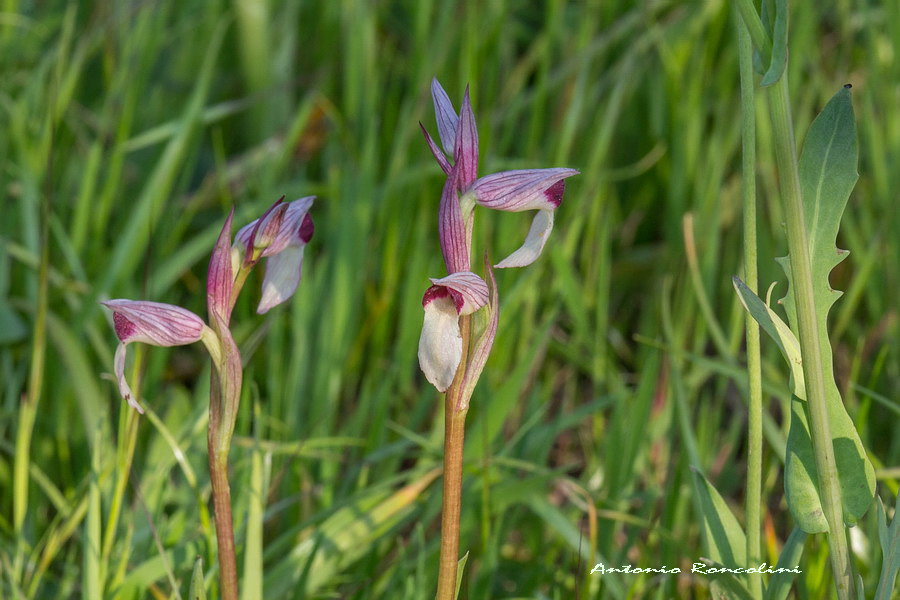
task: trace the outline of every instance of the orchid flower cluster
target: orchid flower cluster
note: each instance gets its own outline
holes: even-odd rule
[[[448,273],[446,277],[434,280],[423,296],[424,320],[418,351],[420,366],[429,381],[441,392],[448,391],[457,376],[462,376],[456,411],[464,411],[489,354],[497,330],[498,302],[493,270],[485,258],[485,267],[489,283],[471,271],[471,253],[474,212],[476,206],[511,212],[537,210],[523,245],[495,266],[499,268],[528,266],[539,257],[553,227],[554,212],[561,204],[566,179],[578,173],[575,169],[562,168],[513,170],[477,177],[479,154],[477,129],[467,87],[458,115],[443,87],[434,78],[431,88],[441,146],[437,145],[424,127],[420,125],[431,152],[447,177],[442,194],[439,212],[439,236],[442,253]],[[486,308],[486,324],[472,337],[471,350],[464,348],[459,318],[475,313]]]
[[[282,197],[259,218],[239,230],[232,244],[230,239],[233,213],[226,221],[212,255],[208,273],[207,296],[211,327],[194,313],[178,306],[155,302],[117,299],[101,303],[112,311],[115,331],[120,341],[115,358],[115,372],[120,393],[138,412],[143,413],[124,375],[127,344],[141,342],[157,346],[180,346],[202,341],[208,350],[217,369],[232,365],[230,370],[240,372],[240,358],[229,331],[230,316],[240,291],[253,268],[262,258],[268,258],[262,288],[262,296],[256,312],[263,314],[290,298],[297,289],[300,279],[304,248],[313,235],[314,227],[308,212],[315,197],[306,197],[287,204]]]
[[[242,361],[229,327],[232,312],[238,296],[254,266],[266,257],[267,261],[258,313],[262,314],[291,297],[299,285],[304,249],[315,231],[308,212],[315,198],[309,196],[286,204],[281,197],[259,218],[239,230],[232,241],[231,237],[233,210],[226,220],[211,255],[207,279],[208,326],[199,316],[181,307],[163,303],[118,299],[102,303],[112,311],[115,331],[120,341],[115,358],[115,371],[121,396],[141,414],[143,409],[134,397],[125,377],[126,350],[129,343],[142,342],[158,346],[177,346],[202,341],[210,354],[214,368],[211,375],[208,435],[208,456],[215,517],[222,599],[238,600],[238,582],[230,488],[228,480],[228,456],[238,413],[242,380]]]

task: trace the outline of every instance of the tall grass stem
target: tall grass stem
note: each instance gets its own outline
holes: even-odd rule
[[[752,46],[750,36],[745,24],[740,17],[735,19],[738,34],[739,66],[741,88],[742,140],[742,179],[744,282],[756,294],[758,285],[756,203],[756,180],[755,176],[756,156],[755,85],[752,62]],[[748,393],[747,474],[745,509],[746,551],[747,564],[752,565],[761,563],[760,547],[762,468],[762,382],[759,326],[749,313],[745,313]],[[749,581],[750,591],[754,598],[762,597],[762,577],[750,577]]]

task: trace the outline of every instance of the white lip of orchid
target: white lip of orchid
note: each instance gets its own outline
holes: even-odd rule
[[[552,230],[554,221],[554,212],[550,210],[539,210],[535,216],[522,246],[497,264],[497,268],[523,267],[534,263],[542,252]]]
[[[488,304],[489,294],[487,284],[476,274],[469,272],[458,272],[443,278],[431,280],[433,284],[426,292],[423,298],[424,320],[418,351],[418,355],[420,366],[426,377],[440,392],[446,391],[452,383],[462,358],[462,341],[459,324],[459,316],[471,314]]]

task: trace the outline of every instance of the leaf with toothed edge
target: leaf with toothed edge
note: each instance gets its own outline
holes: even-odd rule
[[[874,471],[854,425],[844,406],[834,378],[832,351],[828,336],[827,323],[829,310],[842,293],[830,287],[829,272],[849,254],[835,246],[841,217],[858,176],[856,169],[858,158],[855,124],[848,85],[844,87],[828,103],[809,128],[800,160],[800,176],[804,223],[807,232],[817,321],[826,386],[826,401],[846,524],[852,525],[866,512],[874,496],[875,482]],[[828,527],[825,522],[808,423],[805,386],[793,384],[792,415],[785,458],[785,492],[789,508],[802,529],[809,533],[826,531]],[[739,295],[750,313],[770,335],[778,341],[790,363],[794,380],[803,372],[795,367],[797,351],[786,352],[785,341],[789,337],[783,330],[783,322],[751,292],[736,285]],[[784,306],[794,339],[799,338],[796,308],[789,257],[777,259],[790,281],[787,293],[780,303]]]

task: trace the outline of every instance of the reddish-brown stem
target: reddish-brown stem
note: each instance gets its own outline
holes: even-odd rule
[[[228,478],[227,452],[221,454],[217,447],[212,428],[208,437],[209,464],[213,496],[221,590],[220,591],[222,600],[238,600],[238,577],[236,561],[230,490]]]
[[[470,316],[462,316],[460,320],[460,327],[463,344],[463,353],[456,376],[445,396],[445,429],[443,483],[443,501],[441,523],[441,538],[437,592],[435,600],[454,600],[456,595],[460,527],[464,431],[464,427],[467,409],[460,411],[459,407],[468,404],[462,396],[465,392],[464,377],[468,355],[468,346],[470,334]]]
[[[449,406],[454,400],[448,392],[446,401],[448,405],[445,427],[443,486],[443,502],[441,524],[441,540],[437,600],[454,600],[456,591],[457,571],[459,555],[459,542],[461,507],[462,474],[465,412],[457,412]]]

